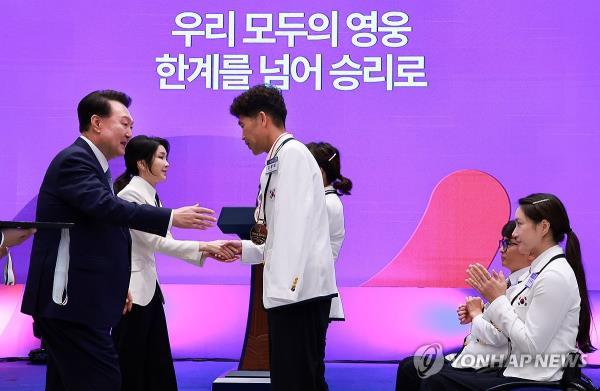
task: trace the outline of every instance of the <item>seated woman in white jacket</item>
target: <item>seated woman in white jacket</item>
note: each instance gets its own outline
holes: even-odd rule
[[[166,322],[163,306],[164,300],[159,284],[154,253],[158,252],[182,259],[197,266],[202,266],[207,257],[229,261],[234,260],[234,255],[219,246],[220,242],[205,242],[174,239],[170,232],[164,237],[130,229],[132,241],[132,254],[131,277],[129,289],[129,303],[119,324],[113,329],[112,334],[119,357],[123,391],[140,390],[178,390],[172,359]],[[169,165],[167,159],[170,147],[167,140],[160,138],[140,135],[132,138],[128,143],[125,150],[125,157],[126,172],[118,178],[115,184],[115,192],[123,199],[140,204],[162,206],[156,191],[156,185],[165,180]]]
[[[591,312],[579,241],[572,229],[565,207],[555,195],[537,193],[520,199],[516,214],[516,227],[513,236],[522,252],[530,252],[535,258],[528,271],[517,282],[523,286],[511,295],[506,295],[507,287],[502,273],[490,273],[481,265],[470,265],[468,283],[490,302],[485,315],[509,340],[511,354],[502,373],[467,373],[463,371],[443,371],[422,380],[420,390],[480,390],[524,379],[536,381],[553,381],[561,379],[569,353],[579,351],[587,353],[595,350],[590,338]],[[566,238],[566,255],[559,244]]]
[[[509,352],[508,340],[489,319],[484,309],[489,305],[484,305],[481,298],[468,296],[464,305],[459,306],[457,311],[460,324],[471,324],[471,333],[465,338],[464,345],[459,353],[446,356],[451,362],[451,366],[455,368],[467,368],[478,369],[484,367],[497,366],[502,365]],[[502,237],[499,248],[503,267],[509,270],[510,274],[506,280],[507,286],[506,296],[512,297],[517,289],[521,289],[523,283],[519,284],[519,280],[528,270],[534,258],[529,254],[524,254],[519,251],[518,245],[512,235],[516,227],[516,222],[511,220],[502,227]]]
[[[353,185],[350,179],[345,177],[341,173],[341,158],[338,149],[328,143],[321,142],[305,144],[315,158],[321,170],[325,191],[326,203],[329,225],[330,239],[334,261],[337,263],[338,256],[345,237],[344,214],[343,205],[339,196],[349,195]],[[330,314],[330,321],[344,321],[345,317],[341,300],[338,292],[338,296],[332,299]]]
[[[458,319],[461,324],[471,324],[471,332],[464,340],[464,345],[459,352],[446,355],[440,371],[467,371],[471,373],[475,370],[483,367],[500,366],[510,351],[507,337],[499,331],[489,319],[484,309],[488,304],[484,306],[481,298],[468,296],[464,304],[460,305],[457,310]],[[511,220],[503,226],[501,232],[500,249],[502,265],[511,272],[506,281],[507,287],[506,294],[510,296],[520,286],[518,280],[529,270],[533,257],[528,254],[522,254],[518,248],[516,241],[511,237],[516,225],[515,221]],[[396,390],[419,390],[423,377],[419,373],[416,363],[422,362],[423,358],[410,356],[404,359],[399,363],[396,381]]]

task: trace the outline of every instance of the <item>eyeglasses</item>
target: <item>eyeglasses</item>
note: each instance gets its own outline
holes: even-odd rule
[[[515,243],[511,242],[511,240],[509,239],[502,239],[500,240],[499,241],[499,246],[501,250],[501,251],[506,252],[509,247],[511,246],[518,245]]]

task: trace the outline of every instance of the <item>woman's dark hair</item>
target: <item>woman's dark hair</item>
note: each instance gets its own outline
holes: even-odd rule
[[[287,111],[284,99],[281,90],[276,87],[269,85],[256,85],[251,88],[234,99],[230,107],[230,113],[234,116],[238,118],[242,116],[252,117],[257,115],[261,111],[269,114],[273,122],[276,126],[281,128],[285,126]]]
[[[341,158],[338,149],[328,143],[320,142],[316,143],[312,142],[305,145],[313,155],[319,166],[324,171],[328,185],[330,184],[337,190],[340,195],[349,195],[353,185],[351,180],[341,175]]]
[[[80,132],[87,131],[91,123],[91,118],[93,115],[97,115],[101,117],[107,117],[111,115],[111,108],[110,101],[116,101],[122,103],[125,107],[129,107],[131,105],[132,99],[126,94],[122,92],[113,90],[97,90],[99,91],[94,91],[85,96],[79,103],[77,108]]]
[[[549,222],[550,226],[550,230],[554,242],[559,243],[563,241],[566,235],[566,257],[569,264],[573,270],[577,280],[580,298],[579,328],[577,338],[577,344],[580,350],[586,353],[594,352],[597,349],[592,345],[590,337],[591,313],[590,305],[579,240],[571,228],[568,216],[565,208],[562,202],[553,194],[535,193],[519,200],[520,209],[527,217],[537,224],[545,220]]]
[[[133,176],[139,175],[139,172],[137,164],[138,161],[144,161],[149,169],[151,169],[155,154],[159,146],[162,145],[168,154],[170,150],[170,145],[167,140],[159,137],[151,137],[143,135],[139,135],[130,139],[126,146],[124,156],[126,171],[115,180],[114,187],[115,194],[119,193],[130,181]]]
[[[505,238],[512,239],[512,235],[516,227],[516,223],[515,220],[509,220],[503,227],[501,233],[503,238]]]

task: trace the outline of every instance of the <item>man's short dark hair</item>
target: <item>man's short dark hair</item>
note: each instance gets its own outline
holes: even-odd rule
[[[237,118],[241,116],[253,117],[257,115],[261,110],[270,116],[276,126],[280,127],[284,127],[287,114],[287,111],[281,90],[273,86],[267,85],[257,85],[235,98],[230,107],[230,113]]]
[[[502,229],[502,237],[505,238],[511,239],[512,238],[512,234],[516,228],[516,224],[515,220],[511,220],[506,223]]]
[[[91,119],[93,115],[97,115],[101,117],[107,117],[111,115],[111,108],[110,101],[116,101],[121,103],[128,108],[131,105],[132,99],[126,94],[122,92],[113,90],[98,90],[87,95],[79,102],[77,110],[79,122],[79,128],[80,132],[86,131],[89,127],[91,123]]]

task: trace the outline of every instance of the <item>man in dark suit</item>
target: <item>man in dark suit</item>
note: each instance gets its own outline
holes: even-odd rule
[[[125,147],[132,134],[133,120],[128,110],[131,100],[125,93],[109,90],[91,92],[77,105],[81,136],[70,146],[58,153],[48,168],[39,192],[36,214],[36,221],[72,222],[76,224],[71,229],[38,231],[34,238],[28,275],[21,311],[32,316],[47,346],[48,356],[46,390],[120,390],[121,380],[117,355],[110,335],[111,329],[118,321],[125,306],[131,270],[131,240],[129,228],[164,236],[171,226],[204,229],[213,224],[212,211],[195,205],[174,210],[130,203],[114,196],[108,160],[124,154]]]

